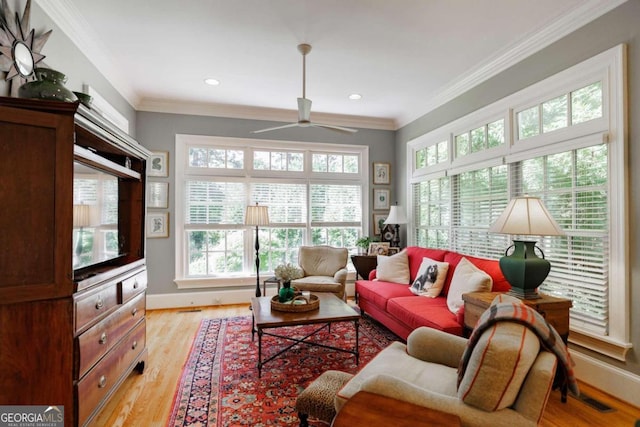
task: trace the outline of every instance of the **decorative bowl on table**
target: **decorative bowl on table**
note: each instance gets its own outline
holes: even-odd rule
[[[273,296],[271,300],[271,306],[272,310],[287,312],[304,312],[311,311],[315,310],[319,308],[319,298],[315,295],[311,294],[308,299],[300,294],[291,300],[283,303],[279,301],[278,295]]]

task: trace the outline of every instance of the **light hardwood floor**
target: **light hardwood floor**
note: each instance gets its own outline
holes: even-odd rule
[[[131,374],[98,416],[94,419],[93,426],[127,426],[144,427],[166,426],[178,379],[200,321],[205,318],[251,315],[247,304],[229,306],[205,307],[194,309],[151,310],[147,312],[147,341],[149,352],[149,359],[143,375]],[[548,427],[634,426],[635,421],[640,419],[640,408],[636,408],[601,392],[581,382],[581,391],[613,408],[614,412],[602,413],[570,396],[566,404],[561,403],[558,390],[551,394],[541,426]]]

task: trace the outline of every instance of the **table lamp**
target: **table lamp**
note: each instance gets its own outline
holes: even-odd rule
[[[393,237],[390,244],[394,247],[400,247],[400,236],[399,232],[400,224],[406,224],[407,220],[405,211],[403,207],[398,205],[396,201],[396,205],[391,206],[388,217],[384,222],[385,225],[395,225],[395,232]]]
[[[543,251],[535,245],[537,241],[519,240],[514,239],[513,244],[505,252],[505,256],[498,261],[502,272],[511,286],[510,294],[522,299],[532,299],[539,298],[536,289],[546,278],[550,270],[550,263],[544,257]],[[539,197],[522,196],[512,199],[495,223],[489,228],[490,232],[506,234],[521,235],[556,236],[565,234],[550,214]],[[542,258],[538,257],[535,253],[535,248],[541,252]],[[512,247],[513,251],[510,255],[506,255]]]
[[[260,264],[259,253],[259,226],[264,226],[269,225],[268,206],[259,206],[256,201],[256,204],[247,206],[245,218],[245,225],[255,226],[256,233],[255,240],[255,249],[256,253],[255,255],[256,277],[256,297],[261,297],[259,273]]]
[[[90,205],[82,204],[74,204],[73,207],[73,229],[79,229],[78,236],[78,240],[76,244],[76,248],[75,253],[78,258],[82,255],[84,240],[83,236],[84,232],[84,228],[90,226]]]

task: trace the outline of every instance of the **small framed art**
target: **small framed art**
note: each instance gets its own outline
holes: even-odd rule
[[[388,255],[391,256],[396,254],[400,252],[400,248],[398,247],[389,247],[388,251]]]
[[[150,208],[159,208],[168,209],[168,187],[169,183],[165,182],[148,182],[148,195],[147,206]]]
[[[153,152],[149,159],[147,171],[147,176],[164,177],[169,177],[169,153],[165,151],[159,152]]]
[[[379,189],[373,188],[373,210],[387,210],[390,208],[390,204],[389,200],[390,196],[390,189]]]
[[[369,244],[368,255],[387,255],[390,246],[388,242],[374,242]]]
[[[147,238],[164,238],[169,237],[169,212],[164,212],[162,213],[147,213]]]
[[[390,184],[390,163],[380,162],[373,162],[373,184]]]
[[[384,222],[385,222],[387,218],[387,214],[375,214],[374,212],[373,217],[373,222],[374,228],[373,226],[374,235],[380,235],[382,230],[384,227]]]

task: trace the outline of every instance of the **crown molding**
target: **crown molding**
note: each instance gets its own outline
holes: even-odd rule
[[[140,102],[137,109],[141,111],[176,114],[183,114],[245,119],[285,122],[297,122],[297,111],[291,110],[235,105],[225,104],[203,103],[168,100],[151,99],[147,98]],[[397,130],[395,121],[391,119],[360,116],[351,116],[317,112],[312,112],[312,121],[325,124],[382,130]]]
[[[329,124],[377,129],[396,130],[427,114],[438,107],[450,101],[535,53],[629,0],[587,0],[574,10],[556,20],[547,26],[531,34],[521,42],[506,50],[472,72],[462,76],[443,90],[431,97],[420,107],[420,111],[407,112],[395,119],[345,116],[323,113],[314,113],[314,120]],[[190,103],[164,100],[141,99],[125,78],[121,71],[108,56],[106,47],[100,42],[96,34],[77,9],[69,0],[34,0],[44,11],[78,47],[122,96],[137,110],[171,113],[177,114],[181,113],[289,122],[296,120],[296,111],[231,105]]]
[[[564,15],[545,27],[532,33],[521,42],[508,49],[472,72],[457,79],[449,86],[431,98],[425,103],[423,112],[408,113],[397,119],[398,128],[406,125],[461,95],[505,70],[541,50],[629,0],[588,0],[569,13]]]
[[[97,69],[104,77],[134,108],[140,101],[138,96],[126,79],[120,68],[115,64],[107,53],[108,51],[97,35],[72,2],[68,0],[34,0],[42,9],[69,38]]]

